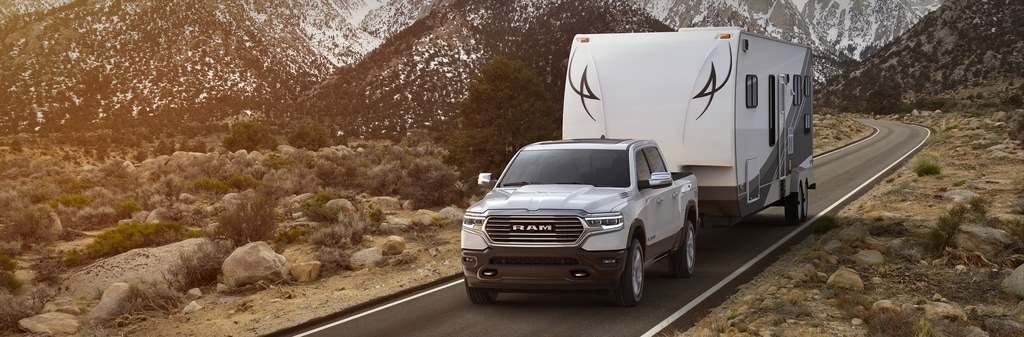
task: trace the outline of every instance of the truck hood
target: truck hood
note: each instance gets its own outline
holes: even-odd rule
[[[492,190],[483,199],[469,209],[473,212],[483,212],[489,210],[578,210],[590,213],[616,212],[626,201],[627,196],[626,189],[618,188],[600,188],[587,185],[528,185],[523,187],[513,188],[500,188]]]

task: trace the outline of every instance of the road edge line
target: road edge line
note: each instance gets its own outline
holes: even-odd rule
[[[925,145],[932,135],[930,128],[915,124],[903,123],[904,124],[923,128],[927,131],[926,135],[920,143],[888,166],[848,193],[812,218],[749,261],[713,286],[644,333],[640,337],[653,337],[688,312],[729,283],[740,276],[746,271],[794,237],[805,230],[816,221],[830,212],[851,197],[857,194],[866,186],[871,184],[877,179],[905,161],[910,156],[915,154]]]
[[[869,125],[858,120],[854,120],[860,123],[872,128],[873,130],[870,134],[866,136],[852,142],[830,150],[826,151],[815,156],[812,157],[815,159],[820,159],[824,157],[828,156],[840,151],[854,146],[865,142],[873,138],[878,134],[880,130],[876,127]]]

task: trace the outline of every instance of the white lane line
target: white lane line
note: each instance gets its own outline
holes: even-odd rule
[[[880,133],[880,129],[876,127],[869,125],[865,123],[862,123],[876,130],[868,137],[858,141],[850,144],[844,145],[842,147],[830,152],[814,157],[814,159],[820,159],[842,151],[853,147],[857,145],[865,142],[875,137]]]
[[[293,336],[295,337],[305,337],[330,328],[380,311],[403,303],[438,291],[464,282],[465,281],[460,279],[422,292],[412,296],[360,313],[319,327]],[[686,306],[681,309],[681,313],[677,310],[678,315],[674,314],[670,318],[665,320],[670,323],[697,304],[701,302],[720,288],[731,279],[742,273],[735,272],[728,277],[726,281],[721,282],[710,290],[706,292]],[[855,143],[846,145],[839,149],[821,156],[815,157],[817,159],[839,152],[843,151],[877,136],[880,131],[877,127],[871,126],[877,131],[871,136]],[[751,265],[764,257],[759,255],[751,262],[747,263]],[[658,328],[666,321],[662,321],[660,324],[651,330],[657,332],[663,327]],[[775,249],[777,245],[781,245],[781,243],[776,243],[776,245],[769,248],[769,252]],[[795,234],[791,234],[780,242],[785,242],[790,237]],[[808,222],[808,224],[818,219],[821,214]],[[746,269],[750,267],[745,265],[740,269]],[[652,332],[648,331],[644,336],[648,336]],[[805,227],[800,227],[796,232],[800,231]],[[819,214],[827,213],[830,208],[824,212]],[[902,157],[897,163],[903,160]],[[887,171],[887,168],[881,172]],[[767,255],[765,252],[761,255]],[[928,134],[930,137],[930,129]],[[917,149],[916,147],[911,152]],[[925,140],[927,140],[927,135]]]
[[[464,280],[458,280],[437,287],[397,301],[392,302],[358,314],[317,328],[300,334],[294,335],[294,337],[302,337],[314,334],[327,329],[374,313],[406,302],[438,291],[446,288],[452,286],[462,283]]]
[[[930,129],[924,128],[927,132],[926,137],[916,146],[901,157],[834,203],[824,210],[820,212],[813,218],[805,222],[798,228],[743,265],[718,283],[704,292],[699,296],[682,307],[642,335],[642,337],[653,337],[662,330],[732,281],[800,232],[843,202],[851,197],[885,173],[897,165],[924,145],[931,135]]]

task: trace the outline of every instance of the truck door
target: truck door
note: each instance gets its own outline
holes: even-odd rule
[[[648,199],[647,216],[644,218],[649,241],[649,256],[654,257],[672,249],[673,240],[669,240],[671,236],[679,232],[682,222],[679,209],[679,196],[674,194],[679,190],[670,186],[665,187],[645,189],[644,194]],[[649,173],[658,172],[668,172],[662,156],[656,147],[646,147],[637,152],[637,160],[645,159],[646,163],[638,166],[638,172],[645,165]]]

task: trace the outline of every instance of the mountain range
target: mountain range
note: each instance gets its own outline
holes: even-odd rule
[[[940,0],[650,0],[608,1],[528,0],[475,2],[454,0],[227,0],[223,1],[181,0],[169,6],[163,1],[61,0],[32,1],[0,0],[0,123],[0,133],[57,130],[128,124],[141,120],[171,123],[215,121],[251,115],[289,120],[295,117],[331,119],[348,131],[359,134],[399,134],[408,129],[434,125],[448,119],[482,62],[490,56],[508,54],[530,63],[558,93],[570,37],[578,32],[657,31],[700,25],[738,25],[757,32],[810,45],[818,56],[818,81],[824,81],[885,44],[936,6]]]

